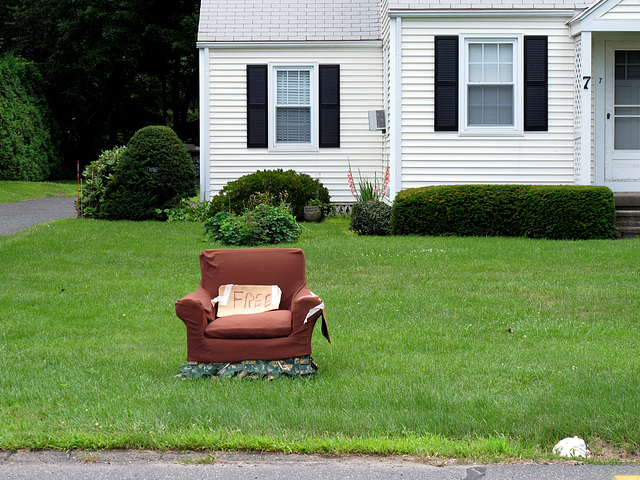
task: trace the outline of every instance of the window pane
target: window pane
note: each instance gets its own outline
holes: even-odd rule
[[[634,118],[615,118],[614,148],[617,150],[636,150],[640,149],[640,119]]]
[[[627,59],[628,63],[633,64],[639,64],[640,62],[640,51],[635,51],[631,50],[633,51],[627,51]]]
[[[310,72],[307,70],[277,70],[277,105],[310,105]]]
[[[484,87],[480,86],[469,86],[467,99],[468,103],[468,125],[483,125],[483,97]]]
[[[513,59],[513,45],[510,43],[506,43],[504,44],[500,44],[499,49],[499,57],[501,63],[512,63]]]
[[[470,64],[469,67],[469,81],[474,83],[478,83],[482,82],[483,78],[482,73],[482,64]]]
[[[484,68],[484,75],[483,82],[498,82],[498,72],[496,63],[485,63]]]
[[[310,108],[304,107],[279,107],[276,111],[276,142],[281,143],[309,143],[311,140],[311,121]]]
[[[513,110],[513,86],[469,86],[468,91],[468,124],[471,126],[512,126],[514,121]]]
[[[470,105],[469,108],[468,121],[469,125],[482,125],[482,107],[480,106],[474,106]]]
[[[482,44],[470,44],[469,47],[469,61],[471,62],[475,62],[479,63],[483,61],[482,54]]]
[[[513,68],[512,64],[500,64],[499,69],[500,67],[499,74],[499,81],[502,82],[512,82],[513,80]]]
[[[484,57],[483,59],[485,63],[497,63],[498,55],[497,56],[497,51],[498,45],[496,44],[485,44],[484,47]]]
[[[635,80],[640,79],[640,65],[629,65],[627,71],[627,78],[630,80]]]

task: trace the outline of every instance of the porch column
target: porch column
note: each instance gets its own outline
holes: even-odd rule
[[[576,165],[575,183],[579,185],[587,185],[591,184],[591,173],[593,161],[591,148],[593,132],[592,117],[593,106],[592,103],[592,92],[595,82],[592,76],[592,33],[583,31],[576,40],[576,48],[580,43],[580,49],[576,51],[576,70],[577,82],[576,100],[580,105],[580,112],[576,111],[580,117],[579,140],[579,145],[576,145],[580,158],[575,161],[580,163]],[[578,55],[581,61],[578,64]]]
[[[206,201],[210,200],[210,177],[211,173],[210,169],[211,165],[210,158],[210,98],[209,91],[210,73],[209,69],[210,55],[210,50],[207,46],[199,49],[199,106],[200,126],[199,137],[200,149],[200,176],[199,180],[200,190],[200,201]]]
[[[390,45],[389,49],[390,61],[389,100],[389,113],[390,117],[388,129],[390,142],[389,148],[390,170],[390,199],[393,200],[396,194],[401,190],[402,182],[402,86],[402,31],[401,17],[396,17],[390,19]]]

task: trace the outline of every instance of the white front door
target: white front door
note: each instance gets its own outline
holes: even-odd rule
[[[606,104],[605,163],[604,174],[605,185],[618,192],[627,192],[640,191],[640,44],[633,42],[607,42],[606,57]]]

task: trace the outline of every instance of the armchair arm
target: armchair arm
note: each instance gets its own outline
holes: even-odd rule
[[[181,318],[186,326],[188,334],[194,334],[198,336],[202,336],[205,328],[208,323],[213,320],[215,315],[214,308],[211,302],[212,297],[208,291],[201,286],[194,292],[190,293],[175,303],[177,317]]]
[[[322,316],[322,335],[331,343],[324,309],[324,305],[323,301],[306,287],[302,287],[293,297],[291,306],[292,316],[292,328],[294,332],[308,328],[313,329],[316,320]]]

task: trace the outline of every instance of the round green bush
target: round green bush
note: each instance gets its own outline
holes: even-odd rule
[[[286,207],[261,204],[239,217],[227,212],[218,212],[206,221],[204,227],[206,233],[212,242],[218,242],[230,245],[239,245],[243,246],[286,243],[296,241],[300,232],[300,227],[293,216]]]
[[[212,199],[210,209],[210,217],[218,212],[225,211],[239,215],[250,209],[255,197],[267,198],[273,206],[284,202],[290,205],[291,210],[295,218],[300,222],[304,217],[304,207],[312,202],[321,204],[324,215],[329,212],[330,206],[330,197],[328,189],[319,181],[306,174],[298,173],[293,170],[276,169],[259,171],[243,176],[236,180],[230,182]]]
[[[113,178],[106,187],[102,209],[102,217],[113,220],[144,220],[158,218],[157,210],[163,211],[179,204],[182,199],[194,196],[196,192],[195,181],[195,169],[191,158],[184,145],[172,129],[162,126],[149,126],[138,131],[131,139],[114,172]]]
[[[372,201],[365,202],[358,202],[353,205],[351,213],[350,229],[360,235],[385,236],[390,234],[391,228],[391,206],[381,201]]]

